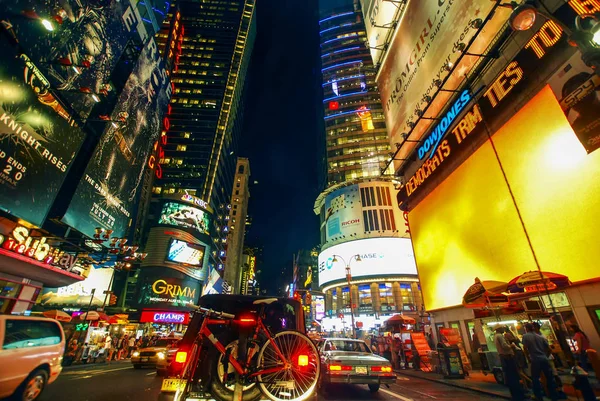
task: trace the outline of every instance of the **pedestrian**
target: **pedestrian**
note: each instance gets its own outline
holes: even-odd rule
[[[136,340],[134,336],[133,335],[129,338],[128,343],[128,353],[127,358],[130,358],[132,353],[135,351],[136,345]]]
[[[400,365],[399,361],[400,357],[399,355],[401,347],[400,341],[399,337],[392,337],[390,347],[391,345],[391,356],[393,369],[399,369]]]
[[[90,356],[90,347],[87,342],[84,344],[81,356],[81,361],[83,364],[87,364],[88,361]]]
[[[574,333],[573,339],[576,343],[576,347],[575,356],[580,365],[584,370],[588,370],[589,368],[587,357],[587,350],[591,348],[589,339],[585,333],[575,324],[572,328],[575,334]]]
[[[517,364],[513,347],[506,340],[504,335],[505,327],[497,327],[494,338],[494,342],[501,361],[506,385],[508,386],[513,400],[522,401],[525,399],[525,394],[520,382],[519,369]]]
[[[554,375],[549,358],[551,351],[547,339],[540,334],[537,334],[534,325],[530,323],[525,324],[526,333],[523,337],[522,341],[525,353],[531,365],[531,376],[534,395],[536,400],[543,401],[544,394],[540,380],[542,372],[546,380],[547,390],[551,399],[554,401],[558,400],[558,396],[556,392],[556,386],[554,380]]]
[[[69,344],[66,350],[65,357],[63,361],[63,366],[71,366],[73,362],[74,361],[79,347],[76,339],[72,339],[69,343]]]
[[[104,352],[106,359],[106,363],[110,364],[113,357],[114,351],[114,342],[110,335],[107,335],[104,345]]]

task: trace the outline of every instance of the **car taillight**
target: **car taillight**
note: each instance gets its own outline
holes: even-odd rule
[[[175,358],[175,362],[180,363],[185,363],[187,359],[187,352],[183,351],[178,351],[176,354]]]
[[[375,372],[379,372],[388,373],[392,372],[392,367],[390,366],[372,366],[371,369],[371,371]]]
[[[299,355],[298,358],[298,366],[303,367],[308,366],[309,362],[308,355]]]
[[[353,369],[352,366],[343,365],[333,364],[329,364],[328,367],[330,371],[350,371]]]

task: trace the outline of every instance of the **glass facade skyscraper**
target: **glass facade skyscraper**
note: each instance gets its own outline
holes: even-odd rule
[[[359,4],[356,0],[346,2],[349,4],[333,9],[321,9],[320,14],[320,46],[321,54],[324,116],[325,122],[327,157],[327,185],[330,186],[351,180],[379,176],[380,170],[389,157],[390,150],[381,102],[375,79],[375,70],[366,41],[366,30]]]

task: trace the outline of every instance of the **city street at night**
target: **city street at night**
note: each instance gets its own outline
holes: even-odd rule
[[[65,369],[55,383],[49,385],[39,399],[41,401],[50,401],[62,399],[67,399],[71,401],[103,401],[107,400],[132,401],[136,400],[153,401],[157,400],[162,380],[153,369],[147,369],[135,370],[129,361],[124,361],[110,364],[86,365],[73,366]],[[389,388],[383,387],[375,394],[370,393],[366,386],[350,385],[331,385],[323,393],[314,395],[310,401],[348,401],[377,400],[428,401],[441,400],[448,401],[472,399],[475,397],[479,400],[496,400],[500,399],[446,385],[420,379],[399,375],[396,383]]]

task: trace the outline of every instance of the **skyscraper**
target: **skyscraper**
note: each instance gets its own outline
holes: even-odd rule
[[[387,160],[390,150],[381,102],[375,79],[375,70],[366,41],[366,30],[358,1],[348,0],[346,5],[333,9],[322,9],[320,13],[320,24],[323,101],[325,120],[327,157],[327,186],[333,185],[357,178],[378,177],[383,164]]]

